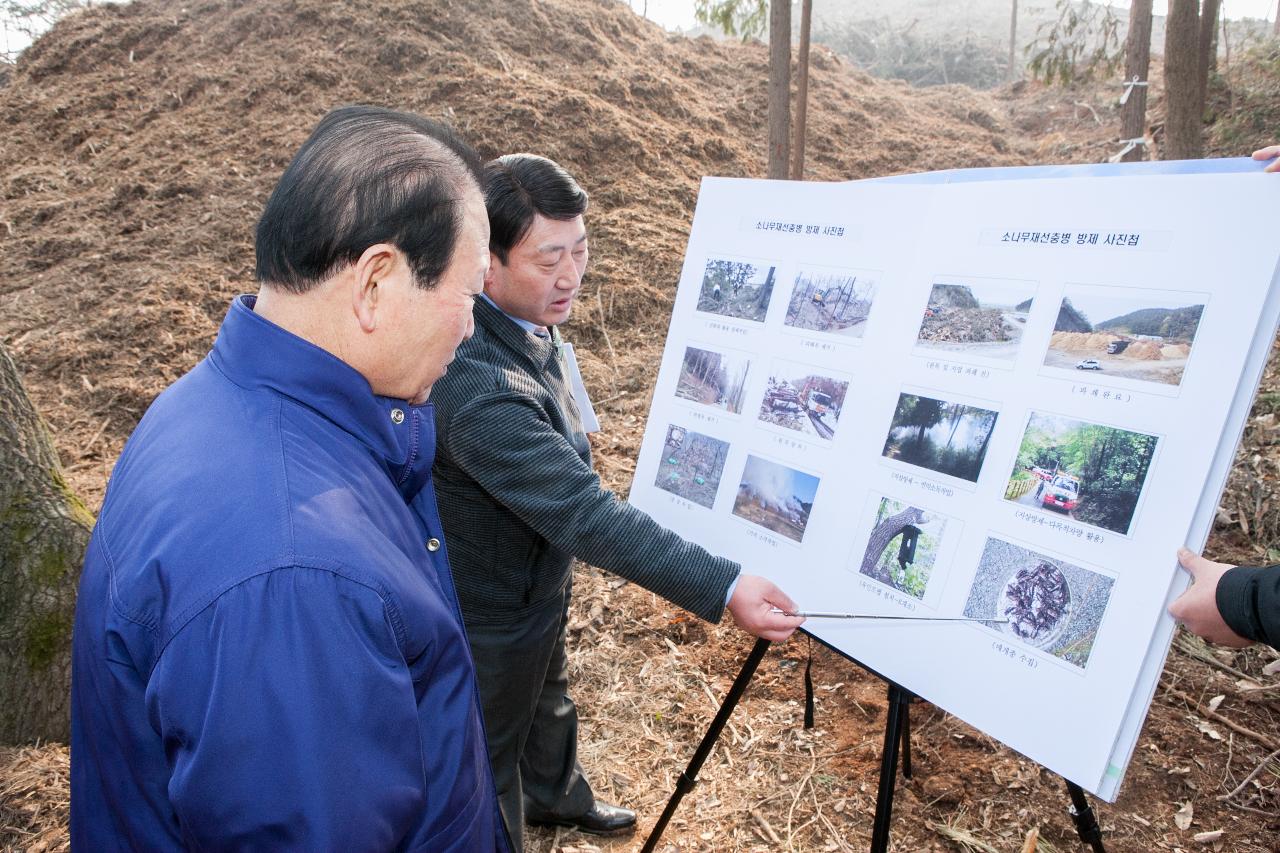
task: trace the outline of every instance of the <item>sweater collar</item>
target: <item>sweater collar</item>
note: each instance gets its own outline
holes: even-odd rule
[[[539,330],[546,334],[546,328],[534,323],[515,316],[506,312],[491,299],[488,294],[481,292],[479,299],[496,308],[504,314],[509,319],[526,332],[539,336]]]
[[[255,295],[242,295],[233,300],[210,353],[210,362],[236,384],[247,389],[273,391],[319,414],[358,440],[381,462],[407,502],[428,482],[435,449],[435,430],[431,404],[415,406],[402,400],[375,395],[364,376],[334,355],[254,313]]]

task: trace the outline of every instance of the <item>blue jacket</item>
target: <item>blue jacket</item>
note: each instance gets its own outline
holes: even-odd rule
[[[122,850],[507,851],[485,746],[472,665],[452,583],[430,476],[435,444],[432,410],[374,396],[363,377],[340,360],[254,314],[252,296],[235,299],[209,356],[153,402],[119,459],[84,563],[73,639],[71,840],[74,851]]]

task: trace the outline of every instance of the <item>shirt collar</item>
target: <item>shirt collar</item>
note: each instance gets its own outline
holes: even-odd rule
[[[234,299],[220,329],[209,357],[213,365],[241,388],[271,390],[319,414],[361,442],[381,461],[407,502],[428,482],[435,449],[434,420],[430,404],[415,406],[402,400],[375,395],[364,376],[336,356],[254,313],[255,295],[241,295]]]

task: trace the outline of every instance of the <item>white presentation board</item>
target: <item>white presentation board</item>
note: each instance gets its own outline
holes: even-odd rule
[[[1247,173],[1037,177],[1038,170],[998,170],[991,178],[821,183],[704,179],[630,499],[671,529],[778,582],[805,610],[1009,620],[977,623],[810,619],[805,631],[1094,793],[1113,802],[1158,679],[1173,627],[1164,607],[1187,581],[1176,568],[1176,547],[1202,545],[1280,315],[1273,213],[1280,202],[1280,176]]]

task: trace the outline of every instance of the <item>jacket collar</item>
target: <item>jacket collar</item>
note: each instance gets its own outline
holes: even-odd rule
[[[476,324],[484,329],[486,333],[500,342],[507,348],[523,358],[537,371],[543,371],[556,361],[556,347],[550,340],[539,337],[522,329],[517,323],[494,304],[484,299],[477,299],[474,304],[473,313]]]
[[[415,407],[402,400],[375,395],[363,375],[329,352],[277,326],[254,312],[255,295],[242,295],[233,300],[209,356],[211,363],[234,383],[250,390],[269,390],[290,399],[325,418],[363,444],[385,468],[407,502],[428,482],[435,449],[434,420],[430,403]]]

